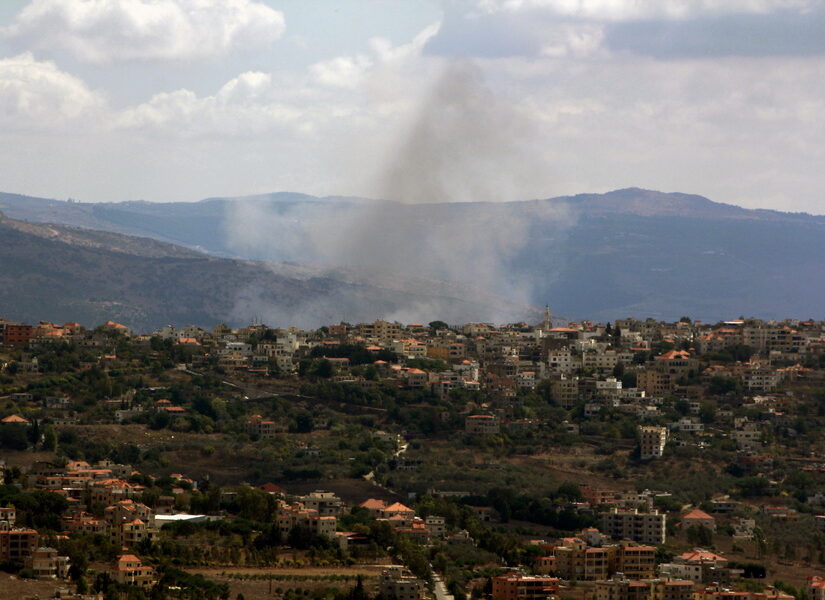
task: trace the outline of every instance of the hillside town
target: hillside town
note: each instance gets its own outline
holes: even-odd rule
[[[242,328],[167,327],[144,334],[112,320],[92,329],[76,323],[25,324],[0,319],[0,444],[4,483],[0,488],[0,591],[8,584],[20,598],[327,598],[543,600],[825,600],[825,437],[825,321],[735,319],[718,323],[626,319],[604,324],[586,321],[555,323],[549,308],[540,324],[340,323],[308,331],[255,324]]]

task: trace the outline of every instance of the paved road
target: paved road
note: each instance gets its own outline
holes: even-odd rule
[[[436,574],[433,575],[434,587],[434,591],[436,600],[454,600],[454,596],[448,593],[446,586],[440,577]]]

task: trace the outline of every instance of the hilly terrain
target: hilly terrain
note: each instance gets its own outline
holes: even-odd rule
[[[530,311],[491,296],[473,294],[448,283],[418,280],[415,290],[406,289],[409,282],[386,280],[383,286],[374,285],[359,275],[338,272],[330,276],[325,270],[213,257],[189,249],[149,239],[51,224],[37,224],[9,219],[0,212],[0,316],[35,323],[40,320],[75,321],[91,326],[112,318],[142,332],[168,324],[179,325],[192,324],[211,327],[223,321],[235,326],[247,325],[253,318],[264,318],[271,326],[315,326],[348,318],[358,320],[375,319],[375,313],[413,316],[420,306],[439,306],[455,318],[468,313],[490,318],[498,314],[515,319]]]
[[[289,192],[237,198],[213,198],[193,203],[162,204],[143,202],[88,204],[0,194],[0,209],[16,219],[57,223],[147,237],[223,257],[314,266],[309,271],[358,280],[381,289],[389,281],[394,289],[417,290],[410,278],[455,282],[447,296],[458,297],[467,284],[494,296],[514,299],[515,305],[549,306],[558,314],[607,320],[630,316],[676,319],[685,314],[710,321],[738,316],[821,318],[825,315],[825,217],[745,208],[718,203],[700,196],[630,188],[603,194],[589,194],[511,203],[451,203],[411,205],[344,197],[321,198]],[[458,320],[484,318],[478,311],[470,312]]]

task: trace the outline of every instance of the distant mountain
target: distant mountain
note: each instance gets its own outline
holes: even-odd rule
[[[57,225],[44,225],[12,220],[0,213],[0,317],[35,322],[39,320],[74,321],[92,325],[112,319],[146,332],[167,324],[212,326],[224,321],[239,327],[259,316],[272,326],[316,326],[346,319],[361,320],[374,319],[377,315],[426,316],[421,307],[439,308],[454,318],[473,313],[484,319],[498,317],[517,318],[530,314],[530,310],[484,294],[474,294],[448,283],[423,280],[409,281],[392,280],[370,281],[361,275],[344,272],[329,274],[324,270],[211,257],[195,251],[149,239]]]
[[[754,210],[714,202],[701,196],[630,188],[603,194],[588,194],[522,202],[407,205],[353,198],[323,198],[287,193],[240,198],[215,198],[193,203],[156,204],[144,202],[97,204],[72,203],[0,194],[0,209],[15,218],[44,222],[55,222],[148,237],[193,248],[219,256],[321,266],[322,272],[363,276],[366,268],[374,284],[391,279],[397,283],[409,277],[450,281],[488,291],[494,297],[513,297],[519,306],[549,304],[559,314],[608,320],[629,316],[676,318],[683,315],[712,320],[741,315],[763,317],[825,317],[825,216]]]

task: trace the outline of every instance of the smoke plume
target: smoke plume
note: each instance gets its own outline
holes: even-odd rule
[[[287,307],[245,299],[243,308],[282,324],[298,324],[338,315],[345,320],[386,318],[404,321],[443,319],[504,321],[528,316],[533,299],[531,281],[520,274],[517,264],[528,240],[541,229],[563,230],[571,221],[564,209],[541,201],[506,204],[519,199],[547,175],[536,148],[540,145],[523,116],[512,105],[497,97],[486,87],[479,69],[467,60],[447,64],[378,177],[374,190],[381,200],[280,203],[240,202],[229,214],[229,241],[239,253],[261,259],[317,265],[313,276],[344,280],[305,306]],[[366,284],[392,293],[383,298],[358,298],[356,287]]]

